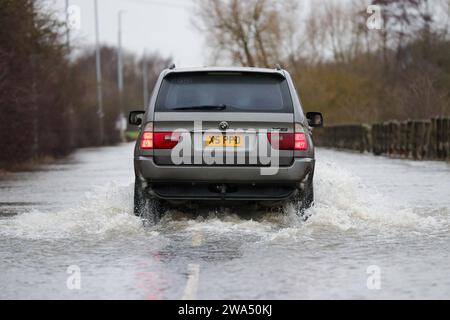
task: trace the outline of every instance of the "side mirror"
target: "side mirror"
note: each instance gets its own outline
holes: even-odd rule
[[[143,117],[145,113],[145,111],[131,111],[129,115],[129,124],[137,126],[139,126],[141,125],[143,121]]]
[[[310,127],[322,127],[324,122],[322,114],[319,112],[308,112],[306,115],[307,120]]]

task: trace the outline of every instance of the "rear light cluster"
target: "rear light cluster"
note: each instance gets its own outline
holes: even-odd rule
[[[157,149],[171,149],[175,147],[180,140],[180,134],[171,132],[153,132],[153,123],[148,123],[145,128],[140,141],[140,148],[144,150]],[[288,150],[307,151],[309,146],[307,138],[301,125],[296,124],[294,133],[279,133],[275,134],[271,133],[267,133],[268,141],[274,146],[278,145],[278,150]],[[274,136],[278,136],[278,144],[274,140]]]
[[[150,122],[145,128],[143,133],[141,137],[140,148],[145,150],[156,149],[171,149],[175,147],[178,143],[180,139],[180,134],[171,132],[153,132],[153,126]]]
[[[296,124],[294,133],[277,133],[276,135],[268,132],[268,139],[271,144],[276,145],[275,141],[272,141],[274,136],[278,135],[278,150],[288,150],[307,151],[309,146],[307,138],[301,125]]]

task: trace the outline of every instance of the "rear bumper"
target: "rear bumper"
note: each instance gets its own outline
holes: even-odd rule
[[[220,201],[273,201],[275,202],[289,199],[297,193],[297,185],[257,184],[258,185],[243,184],[228,184],[194,183],[179,183],[177,184],[149,184],[147,190],[149,194],[155,197],[166,200],[198,200],[205,201],[209,200]]]
[[[296,195],[301,184],[310,173],[314,172],[315,159],[303,158],[296,159],[291,166],[278,168],[275,174],[265,175],[261,174],[261,168],[255,167],[199,166],[161,166],[156,164],[151,157],[138,157],[135,161],[136,176],[147,182],[147,192],[154,197],[167,200],[234,201],[280,201],[288,199]]]
[[[315,160],[311,158],[296,158],[291,166],[278,168],[275,174],[263,175],[260,167],[218,166],[160,166],[155,163],[152,157],[141,157],[143,156],[134,159],[135,171],[136,176],[141,178],[151,183],[176,183],[180,182],[211,183],[241,183],[250,184],[271,183],[294,184],[302,182],[308,174],[314,172]]]

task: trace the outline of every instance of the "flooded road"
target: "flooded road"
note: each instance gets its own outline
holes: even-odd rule
[[[319,149],[315,183],[316,205],[310,212],[313,216],[304,223],[289,206],[283,212],[239,212],[218,208],[196,215],[180,211],[167,212],[160,224],[153,227],[144,226],[132,213],[133,189],[132,144],[116,147],[80,150],[69,158],[55,164],[42,166],[33,171],[8,174],[0,177],[0,299],[22,298],[27,299],[117,299],[245,299],[426,298],[450,298],[450,164],[434,162],[415,162]],[[79,270],[80,289],[72,287],[73,270]]]

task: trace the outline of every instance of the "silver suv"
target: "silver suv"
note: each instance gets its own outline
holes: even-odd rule
[[[166,206],[209,202],[213,205],[255,203],[265,206],[279,206],[291,199],[301,213],[313,203],[313,180],[315,163],[312,127],[322,126],[323,120],[321,113],[313,112],[304,115],[300,101],[289,73],[281,68],[271,69],[249,68],[204,68],[178,69],[173,66],[162,72],[156,84],[147,110],[130,112],[129,124],[140,126],[140,132],[135,148],[134,157],[135,177],[134,214],[158,220]]]

